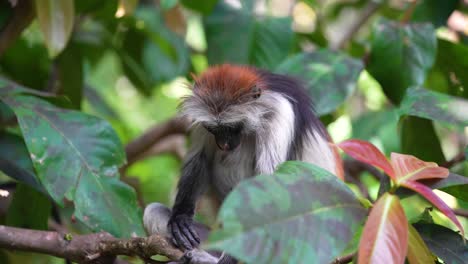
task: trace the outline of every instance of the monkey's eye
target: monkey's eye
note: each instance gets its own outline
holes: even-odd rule
[[[259,87],[255,86],[252,89],[252,97],[255,99],[259,98],[261,95],[261,89]]]

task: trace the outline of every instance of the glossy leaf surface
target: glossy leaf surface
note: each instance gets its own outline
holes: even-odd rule
[[[412,181],[407,181],[402,183],[402,187],[403,186],[412,190],[416,192],[425,198],[430,202],[437,208],[446,216],[458,227],[461,233],[464,238],[464,231],[463,227],[450,207],[441,199],[428,187],[421,183]]]
[[[24,183],[37,190],[43,192],[44,190],[42,186],[36,177],[29,153],[23,140],[20,136],[11,133],[5,132],[0,132],[0,170],[9,176],[17,180],[22,183]]]
[[[219,214],[219,218],[223,225],[223,229],[212,234],[206,247],[225,250],[230,254],[248,263],[328,263],[341,253],[347,245],[364,220],[366,212],[349,188],[335,176],[320,168],[309,164],[296,161],[285,162],[273,175],[261,175],[242,182],[229,194],[223,205]]]
[[[79,112],[60,109],[44,101],[31,96],[21,95],[16,95],[2,98],[15,112],[34,166],[40,181],[52,198],[59,204],[63,204],[64,198],[73,201],[75,205],[75,216],[94,231],[105,230],[116,236],[127,236],[144,233],[141,223],[141,212],[137,206],[135,192],[129,187],[118,180],[118,169],[125,161],[123,149],[117,136],[107,122]]]
[[[430,251],[424,241],[421,237],[416,229],[410,224],[408,227],[409,231],[408,240],[408,250],[407,257],[409,264],[420,264],[435,263],[436,258]]]
[[[432,91],[423,88],[413,87],[407,90],[405,97],[400,107],[400,114],[412,115],[437,121],[455,125],[462,127],[468,126],[468,100],[463,99]]]
[[[423,179],[440,178],[444,178],[448,177],[449,173],[448,169],[440,167],[434,162],[425,162],[411,155],[408,155],[396,153],[391,153],[391,164],[394,169],[397,182],[411,181],[415,181]]]
[[[365,225],[360,244],[358,254],[358,264],[373,263],[387,263],[404,264],[408,246],[408,223],[403,209],[397,196],[386,193],[375,203]]]
[[[363,68],[363,64],[360,60],[354,59],[344,54],[330,51],[325,49],[323,49],[310,53],[301,53],[287,59],[276,68],[276,72],[293,76],[303,80],[314,103],[315,109],[318,115],[322,115],[330,113],[343,103],[354,91],[358,77]]]
[[[382,18],[374,27],[372,32],[371,51],[369,62],[367,69],[372,75],[381,85],[385,93],[391,101],[398,104],[403,97],[407,88],[413,85],[422,85],[426,78],[427,73],[434,63],[437,49],[437,42],[434,27],[430,24],[403,24],[391,21]]]
[[[377,149],[374,145],[367,141],[359,140],[351,139],[353,140],[347,140],[340,143],[338,145],[344,152],[357,160],[377,167],[381,169],[388,175],[396,181],[394,169],[390,163],[381,151]]]
[[[468,244],[463,243],[462,239],[459,234],[450,229],[440,225],[432,224],[425,224],[419,223],[414,225],[429,248],[433,252],[446,263],[457,264],[465,264],[468,257]]]
[[[208,49],[207,54],[209,65],[225,63],[246,64],[252,65],[271,70],[273,69],[286,58],[294,43],[294,34],[291,27],[291,18],[283,18],[269,17],[259,18],[251,10],[246,7],[248,4],[243,0],[243,8],[237,9],[221,1],[215,8],[211,15],[204,18],[204,25],[207,38]]]

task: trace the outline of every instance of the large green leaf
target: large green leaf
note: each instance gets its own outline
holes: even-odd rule
[[[433,90],[447,92],[452,95],[460,96],[468,98],[468,76],[465,71],[468,67],[468,48],[466,45],[454,43],[443,39],[438,39],[438,48],[436,61],[430,77],[424,85]]]
[[[411,115],[446,123],[461,126],[459,127],[464,127],[468,126],[468,100],[464,100],[459,98],[450,96],[440,93],[416,87],[408,89],[400,107],[400,115]]]
[[[406,116],[400,119],[401,152],[407,154],[413,155],[423,160],[432,161],[440,164],[446,161],[445,156],[444,156],[439,138],[436,133],[434,126],[431,120],[421,118],[412,116]]]
[[[254,65],[262,68],[273,69],[286,58],[293,46],[294,42],[294,34],[291,27],[292,22],[290,18],[277,18],[271,17],[257,18],[252,11],[245,8],[236,9],[224,3],[219,3],[212,14],[204,18],[204,23],[208,46],[207,56],[210,64],[233,63]]]
[[[396,137],[395,134],[398,130],[398,123],[399,117],[396,110],[390,110],[372,111],[364,113],[352,122],[352,138],[369,141],[377,139],[381,142],[383,148],[383,152],[388,155],[392,152],[400,152],[400,137]]]
[[[54,57],[60,53],[65,47],[69,39],[73,29],[74,19],[74,0],[35,0],[36,12],[37,18],[44,36],[45,41],[48,48],[49,54],[50,57]]]
[[[119,237],[144,234],[141,222],[141,211],[137,204],[135,192],[128,186],[118,180],[118,167],[124,164],[125,158],[122,146],[117,136],[108,123],[97,118],[75,111],[59,109],[47,102],[31,96],[19,94],[15,94],[0,98],[12,108],[16,115],[36,171],[40,181],[52,198],[59,204],[63,204],[64,198],[73,201],[75,205],[75,215],[90,228],[96,231],[105,230]]]
[[[276,68],[276,72],[291,75],[299,78],[305,81],[308,90],[315,104],[316,111],[320,116],[334,111],[354,90],[359,75],[363,68],[362,62],[351,58],[344,54],[330,51],[325,49],[322,49],[311,53],[302,53],[294,56],[286,60]]]
[[[20,183],[16,187],[12,201],[8,209],[6,220],[7,225],[25,228],[44,230],[48,230],[48,220],[51,213],[51,202],[46,195],[26,185]]]
[[[409,86],[416,85],[422,85],[426,79],[427,73],[434,63],[437,49],[437,42],[434,27],[430,24],[403,24],[383,19],[373,27],[371,46],[371,52],[367,69],[372,75],[381,85],[386,95],[395,103],[399,103],[403,97],[405,91]]]
[[[442,1],[438,0],[426,0],[422,1],[418,1],[417,5],[412,16],[412,21],[417,22],[431,22],[435,27],[444,26],[446,25],[447,20],[452,13],[456,8],[459,2],[458,0],[446,0]]]
[[[5,75],[28,87],[36,89],[43,89],[47,84],[50,72],[51,62],[47,54],[47,50],[42,43],[36,42],[31,43],[28,39],[20,38],[11,45],[2,56],[0,60],[0,67],[3,75]],[[34,63],[30,63],[32,58],[34,58]]]
[[[460,235],[452,230],[442,226],[433,224],[423,224],[419,223],[414,225],[429,248],[433,252],[446,263],[455,264],[460,264],[465,263],[468,258],[468,245],[466,245],[460,237]]]
[[[328,263],[336,257],[343,251],[363,222],[366,215],[366,209],[362,206],[349,188],[335,176],[324,170],[313,165],[297,161],[290,161],[281,165],[273,175],[261,175],[242,182],[227,197],[219,213],[219,218],[223,224],[223,229],[212,234],[206,247],[223,250],[245,262],[251,263]]]
[[[196,11],[200,12],[202,14],[206,15],[211,13],[218,1],[219,0],[207,0],[201,1],[185,0],[181,0],[181,2],[184,6]]]
[[[144,9],[138,9],[135,15],[137,19],[128,24],[129,28],[124,38],[122,47],[119,51],[123,64],[123,68],[126,74],[139,90],[148,94],[156,84],[172,80],[178,76],[185,75],[188,71],[190,66],[189,53],[188,47],[183,39],[170,30],[164,24],[160,10],[155,14],[154,10]]]
[[[37,190],[44,192],[44,190],[42,186],[36,177],[29,153],[23,140],[20,136],[11,133],[5,132],[0,132],[0,170],[9,176],[15,179],[32,187]]]
[[[81,109],[81,102],[83,95],[84,78],[83,63],[83,59],[80,48],[75,43],[71,42],[67,47],[56,59],[57,64],[58,68],[58,89],[59,93],[65,95],[70,101],[74,109]]]

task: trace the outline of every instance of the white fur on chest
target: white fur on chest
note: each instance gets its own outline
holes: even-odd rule
[[[228,152],[217,150],[214,156],[214,163],[212,176],[214,188],[222,200],[241,180],[254,176],[255,146],[253,140],[246,140],[236,149],[234,151]]]

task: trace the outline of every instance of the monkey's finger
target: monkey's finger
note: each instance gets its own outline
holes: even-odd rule
[[[190,230],[191,226],[191,225],[186,222],[181,222],[179,226],[181,231],[185,236],[185,237],[191,244],[194,247],[198,246],[199,242],[195,239]]]
[[[180,247],[182,247],[188,250],[194,249],[193,248],[191,244],[185,237],[177,223],[174,223],[172,226],[172,233],[174,238],[179,246]]]
[[[191,224],[190,222],[186,220],[181,220],[183,221],[178,222],[178,226],[181,233],[184,237],[191,245],[193,247],[199,246],[198,245],[199,243],[195,240],[190,232],[189,227],[190,229]]]
[[[191,224],[189,224],[188,227],[188,229],[194,239],[196,240],[198,246],[199,243],[200,245],[201,240],[199,236],[197,231],[195,230],[193,225]]]

